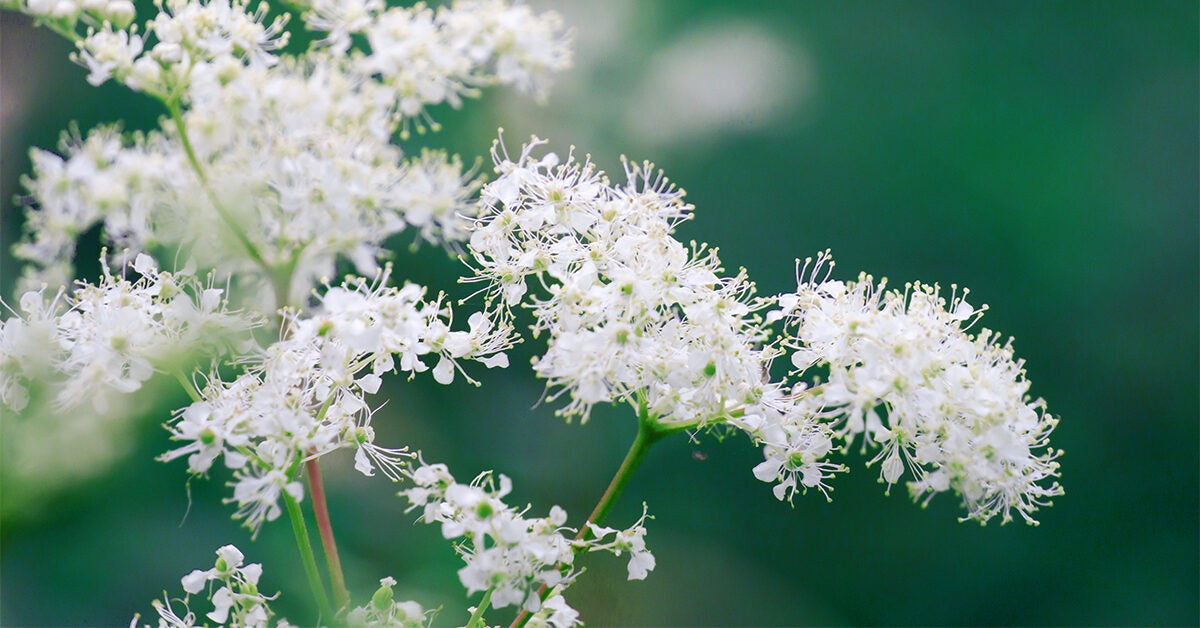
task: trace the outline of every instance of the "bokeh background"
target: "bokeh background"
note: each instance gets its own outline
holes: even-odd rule
[[[832,504],[812,493],[789,508],[749,473],[760,454],[743,439],[671,439],[653,449],[610,522],[625,525],[650,504],[649,542],[659,566],[645,582],[625,582],[623,561],[597,556],[569,596],[592,625],[1197,625],[1200,621],[1200,469],[1198,220],[1200,24],[1196,2],[642,2],[550,2],[576,30],[577,66],[560,78],[546,106],[495,89],[460,111],[434,110],[447,130],[425,142],[483,156],[501,125],[511,146],[536,132],[561,150],[572,144],[612,172],[621,154],[653,160],[687,191],[697,213],[679,235],[718,246],[728,268],[746,267],[764,294],[794,288],[794,260],[831,247],[841,279],[865,270],[897,282],[916,280],[970,286],[974,302],[991,304],[983,323],[1014,337],[1036,394],[1063,418],[1052,443],[1062,449],[1064,496],[1039,514],[1041,526],[958,523],[959,505],[947,495],[921,510],[899,491],[887,498],[860,456],[851,454],[852,472],[837,479]],[[131,420],[97,428],[83,412],[43,428],[6,413],[0,493],[0,625],[125,625],[194,568],[209,566],[217,546],[233,542],[266,568],[263,589],[284,591],[277,608],[294,621],[310,620],[303,578],[286,522],[269,525],[255,542],[230,520],[223,475],[187,484],[184,464],[153,462],[169,446],[160,424],[185,398],[168,389],[131,402]],[[526,366],[537,346],[527,341],[506,373],[487,372],[484,387],[396,381],[375,421],[382,443],[406,443],[451,466],[461,480],[492,467],[514,478],[514,499],[540,513],[559,503],[578,520],[590,510],[634,435],[634,421],[625,408],[600,409],[586,426],[563,424]],[[62,128],[124,119],[128,128],[151,128],[160,110],[116,86],[92,89],[67,58],[71,46],[13,14],[0,14],[0,197],[4,198],[0,287],[9,304],[17,268],[7,251],[20,234],[20,212],[9,203],[28,168],[27,146],[53,147]],[[414,524],[388,482],[355,475],[348,456],[326,464],[331,506],[352,591],[366,597],[385,574],[400,580],[400,594],[444,608],[438,626],[466,621],[453,553],[434,527]],[[396,273],[461,296],[469,291],[453,282],[463,267],[435,248],[409,253],[411,238],[400,238]]]

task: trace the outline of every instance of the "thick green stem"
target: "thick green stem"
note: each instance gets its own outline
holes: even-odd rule
[[[317,604],[323,621],[332,621],[334,617],[333,611],[325,592],[318,570],[303,514],[297,501],[285,491],[283,495],[304,568],[313,597]]]
[[[349,593],[346,587],[326,502],[318,461],[314,458],[310,458],[306,463],[306,473],[312,498],[313,508],[330,575],[334,598],[338,608],[343,609],[348,607],[350,599]]]

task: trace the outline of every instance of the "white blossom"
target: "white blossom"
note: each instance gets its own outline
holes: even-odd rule
[[[70,294],[61,292],[47,303],[44,289],[24,293],[20,303],[24,316],[10,317],[0,325],[0,400],[17,412],[25,406],[31,381],[44,386],[53,383],[57,391],[55,399],[60,409],[78,408],[86,402],[97,412],[104,413],[113,394],[127,394],[137,391],[157,372],[176,372],[201,358],[213,358],[229,353],[245,341],[244,333],[259,324],[257,317],[228,310],[224,289],[203,283],[185,270],[177,273],[159,272],[153,259],[143,253],[128,268],[142,276],[135,281],[113,275],[105,264],[103,280],[96,285],[79,282]]]
[[[133,71],[137,59],[143,51],[143,38],[136,33],[136,29],[128,31],[113,28],[110,23],[105,22],[100,30],[92,30],[87,37],[78,43],[79,51],[76,60],[89,70],[88,82],[94,86],[98,86],[111,78],[122,83]]]
[[[411,122],[421,131],[428,125],[435,127],[425,110],[428,106],[446,103],[459,108],[463,98],[477,96],[480,87],[496,84],[510,85],[543,99],[551,74],[570,66],[570,49],[560,18],[555,12],[534,13],[528,6],[496,0],[459,1],[435,10],[421,3],[411,7],[384,8],[383,3],[365,0],[348,3],[314,0],[304,17],[310,28],[328,33],[325,43],[337,54],[347,51],[352,33],[365,36],[370,51],[361,57],[361,68],[394,90],[399,113],[405,118],[405,134]]]
[[[414,374],[431,369],[426,360],[437,359],[432,375],[442,384],[453,380],[462,360],[478,360],[490,366],[507,365],[503,352],[512,343],[506,323],[492,324],[481,312],[471,316],[469,330],[454,331],[452,313],[441,297],[426,302],[424,288],[411,284],[398,288],[386,286],[387,270],[371,281],[351,278],[318,296],[319,307],[309,315],[289,314],[286,320],[287,336],[248,360],[245,372],[228,383],[215,372],[209,374],[199,400],[175,414],[168,426],[172,439],[183,444],[159,457],[164,462],[187,456],[189,473],[205,476],[219,458],[233,473],[233,496],[227,500],[238,505],[236,516],[255,532],[282,513],[279,500],[286,494],[299,501],[304,494],[296,476],[301,462],[340,449],[354,449],[356,470],[370,477],[378,470],[393,481],[400,480],[409,456],[404,448],[388,448],[377,444],[371,422],[374,410],[366,397],[379,390],[382,375],[398,370]]]
[[[793,348],[792,361],[800,373],[814,367],[828,369],[827,379],[805,390],[847,445],[861,436],[863,447],[880,447],[872,462],[881,464],[881,481],[894,485],[906,469],[913,475],[908,485],[913,498],[927,501],[938,492],[953,490],[963,499],[969,517],[982,523],[999,514],[1003,522],[1011,521],[1014,510],[1029,523],[1036,523],[1031,514],[1063,491],[1057,480],[1059,451],[1048,448],[1048,436],[1059,420],[1047,413],[1044,401],[1030,399],[1022,361],[1014,359],[1011,341],[1001,344],[999,335],[985,328],[973,335],[968,332],[987,307],[976,309],[966,301],[966,289],[945,299],[937,286],[908,283],[903,291],[886,289],[886,280],[877,284],[866,274],[851,283],[828,279],[829,256],[823,255],[804,271],[796,293],[780,297],[781,310],[772,315],[788,319],[787,344]]]
[[[214,625],[244,628],[266,628],[274,615],[268,604],[277,597],[264,595],[258,588],[263,569],[260,563],[244,564],[244,554],[234,545],[226,545],[216,550],[217,558],[213,567],[206,570],[194,570],[180,580],[185,593],[183,598],[174,600],[185,610],[182,616],[176,611],[171,598],[164,593],[164,599],[152,601],[159,618],[158,628],[190,628],[194,626],[208,624],[200,622],[192,608],[192,596],[202,594],[210,603],[213,609],[205,614],[205,618]],[[136,626],[139,619],[136,615],[130,624],[131,628]]]
[[[27,14],[40,19],[58,22],[67,30],[72,30],[80,23],[96,28],[107,22],[121,28],[128,26],[135,18],[135,8],[131,0],[5,0],[0,6]]]
[[[798,397],[786,394],[784,383],[769,378],[771,362],[778,352],[760,315],[773,301],[757,298],[744,270],[732,276],[724,275],[716,251],[704,245],[685,245],[673,236],[676,224],[690,217],[692,207],[683,201],[683,194],[649,164],[625,163],[627,184],[615,187],[588,161],[579,164],[570,154],[564,163],[552,152],[536,158],[533,153],[544,141],[533,139],[514,163],[497,142],[492,152],[499,177],[484,187],[481,201],[485,207],[469,242],[475,265],[475,281],[487,282],[483,292],[502,312],[521,303],[534,310],[534,335],[548,333],[546,352],[535,360],[534,371],[549,382],[552,400],[566,393],[571,401],[558,413],[586,420],[595,403],[627,402],[643,417],[665,428],[698,428],[713,425],[733,426],[763,446],[767,462],[754,472],[761,479],[781,482],[776,494],[816,487],[825,492],[825,480],[843,467],[823,460],[832,449],[827,431]]]
[[[399,493],[410,502],[410,509],[422,509],[422,522],[441,524],[443,537],[464,540],[456,546],[466,565],[457,573],[468,594],[491,590],[491,606],[499,609],[513,604],[534,614],[544,610],[537,590],[543,586],[555,589],[553,606],[542,614],[539,625],[569,626],[577,623],[578,614],[561,599],[561,592],[579,573],[573,566],[575,554],[582,551],[606,551],[619,555],[626,551],[630,553],[629,579],[642,579],[654,566],[654,559],[644,544],[646,514],[627,530],[589,526],[596,538],[580,537],[568,541],[566,534],[576,531],[565,526],[567,513],[555,505],[547,517],[530,519],[524,516],[527,509],[518,511],[504,503],[503,498],[513,490],[511,480],[502,474],[497,477],[490,472],[481,473],[471,484],[458,484],[444,464],[427,464],[422,461],[421,465],[406,472],[415,486]]]
[[[543,142],[536,140],[527,145],[515,163],[493,148],[498,178],[484,187],[482,201],[485,207],[469,243],[476,263],[476,280],[489,282],[486,291],[503,309],[523,302],[533,309],[537,320],[533,332],[549,334],[547,352],[535,361],[534,370],[560,392],[570,394],[571,402],[559,413],[586,419],[593,404],[621,401],[641,406],[663,423],[700,425],[760,403],[766,391],[762,373],[771,356],[756,314],[767,302],[753,298],[753,287],[744,272],[725,278],[715,251],[701,245],[689,247],[672,237],[674,225],[690,216],[691,206],[650,164],[626,164],[627,184],[616,188],[588,162],[576,163],[571,155],[562,165],[553,153],[535,159],[532,151]],[[545,287],[545,292],[529,293],[530,284]]]

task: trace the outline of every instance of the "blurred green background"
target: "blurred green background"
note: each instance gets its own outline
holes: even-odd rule
[[[865,270],[896,282],[915,280],[970,286],[973,302],[991,304],[983,323],[1014,337],[1036,394],[1063,420],[1051,442],[1062,450],[1064,496],[1039,514],[1040,527],[961,524],[953,496],[941,496],[923,511],[899,492],[887,498],[856,454],[829,503],[812,493],[789,509],[750,474],[761,455],[743,439],[668,440],[653,450],[609,522],[625,526],[649,503],[649,542],[659,566],[645,582],[624,582],[624,561],[596,557],[568,597],[591,625],[1197,625],[1200,621],[1200,470],[1198,221],[1200,25],[1196,2],[553,2],[577,32],[577,67],[560,78],[546,106],[495,89],[462,111],[434,110],[447,130],[427,142],[483,156],[501,124],[511,148],[535,132],[561,150],[573,143],[612,172],[621,154],[657,162],[698,208],[679,236],[718,245],[727,268],[746,267],[764,294],[794,289],[793,260],[832,247],[841,279]],[[210,566],[216,547],[233,542],[266,568],[263,589],[285,591],[276,608],[295,622],[309,618],[303,579],[287,523],[270,524],[255,542],[230,520],[223,474],[187,485],[184,464],[152,461],[169,446],[160,424],[185,397],[171,392],[134,400],[135,420],[81,440],[40,438],[15,453],[10,428],[29,427],[7,414],[0,504],[0,625],[126,625],[192,569]],[[506,373],[486,372],[483,387],[396,381],[375,421],[381,442],[422,449],[427,460],[448,462],[461,481],[491,467],[514,478],[514,503],[531,503],[536,514],[560,503],[578,521],[590,510],[634,435],[633,419],[625,408],[600,409],[587,425],[565,425],[540,398],[543,389],[525,366],[537,346],[527,341]],[[0,197],[4,197],[2,290],[9,303],[17,269],[7,250],[20,234],[20,213],[8,203],[28,169],[27,146],[53,147],[62,128],[125,118],[128,128],[149,128],[160,111],[118,87],[90,88],[61,40],[8,13],[0,15]],[[349,454],[327,463],[331,508],[352,590],[362,598],[387,574],[400,580],[399,594],[445,609],[438,625],[465,622],[453,553],[434,527],[414,524],[388,482],[354,474]],[[429,247],[410,255],[407,236],[396,241],[398,274],[464,296],[454,279],[463,268]],[[92,419],[83,413],[59,419],[67,426]]]

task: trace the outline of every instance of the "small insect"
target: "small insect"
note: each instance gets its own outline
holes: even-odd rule
[[[698,450],[692,451],[692,458],[697,461],[704,461],[708,458],[708,454]]]

